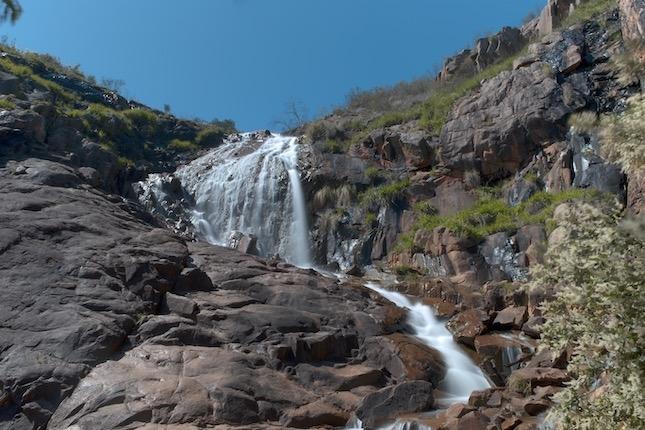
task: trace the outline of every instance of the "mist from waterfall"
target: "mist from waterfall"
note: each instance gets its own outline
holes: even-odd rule
[[[263,141],[254,140],[251,134],[245,134],[238,140],[230,141],[178,170],[176,174],[185,189],[194,197],[195,205],[191,218],[198,234],[210,243],[227,246],[232,233],[237,231],[255,236],[260,255],[268,257],[276,254],[295,265],[308,267],[312,265],[306,207],[298,170],[298,138],[272,135]]]

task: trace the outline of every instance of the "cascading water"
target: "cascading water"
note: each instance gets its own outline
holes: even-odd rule
[[[263,256],[278,254],[289,262],[301,266],[311,266],[310,248],[305,201],[298,171],[298,138],[272,135],[264,140],[256,140],[252,134],[243,134],[240,139],[230,141],[178,170],[175,175],[180,179],[182,186],[195,201],[191,218],[198,235],[210,243],[226,246],[232,233],[237,231],[257,237],[258,252]]]
[[[431,308],[421,303],[413,303],[405,295],[385,289],[372,282],[368,282],[366,286],[400,307],[409,310],[409,324],[413,327],[415,336],[425,344],[437,350],[442,354],[447,368],[445,378],[437,389],[440,393],[435,400],[438,407],[447,407],[455,403],[466,403],[470,395],[473,391],[486,389],[492,386],[483,373],[461,349],[455,342],[452,335],[442,323],[436,319]],[[382,430],[389,430],[430,429],[422,424],[414,422],[398,421],[388,426],[382,427]],[[347,429],[363,429],[360,420],[354,419],[347,425]]]
[[[466,402],[473,391],[486,389],[492,387],[483,373],[461,349],[454,340],[452,335],[442,323],[436,319],[431,308],[421,303],[412,303],[405,295],[384,289],[373,283],[367,283],[367,287],[375,291],[398,306],[409,310],[409,323],[413,328],[417,337],[425,344],[439,351],[443,356],[447,368],[445,377],[438,389],[443,394],[437,398],[437,405],[446,406],[460,402]]]

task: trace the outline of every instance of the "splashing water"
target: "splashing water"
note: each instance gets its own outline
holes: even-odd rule
[[[231,234],[236,231],[256,236],[260,254],[265,257],[277,254],[295,265],[311,267],[310,245],[305,200],[298,171],[298,138],[272,135],[263,142],[254,141],[250,134],[246,134],[238,141],[231,141],[178,170],[176,174],[183,186],[195,199],[192,221],[198,233],[208,242],[219,245],[226,245]]]
[[[377,292],[398,306],[409,310],[409,324],[413,327],[415,336],[425,344],[437,350],[442,354],[447,367],[445,378],[437,389],[442,393],[437,399],[437,406],[446,407],[459,402],[466,402],[473,391],[486,389],[492,387],[485,375],[461,349],[454,340],[452,335],[447,329],[435,316],[431,308],[421,303],[412,303],[405,295],[384,289],[374,283],[367,283],[367,287]]]

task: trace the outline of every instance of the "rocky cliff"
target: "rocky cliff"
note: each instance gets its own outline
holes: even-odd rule
[[[619,116],[643,87],[643,0],[550,1],[539,16],[517,29],[505,28],[446,61],[438,77],[355,96],[350,105],[293,132],[300,134],[299,163],[316,266],[329,272],[347,272],[343,281],[272,258],[261,258],[241,252],[257,250],[250,240],[235,250],[207,244],[191,223],[192,198],[173,174],[177,167],[222,144],[231,126],[182,120],[128,100],[50,58],[3,47],[0,62],[0,272],[0,429],[53,429],[334,428],[360,417],[366,429],[398,419],[440,429],[536,429],[570,376],[566,371],[571,351],[538,351],[544,319],[540,305],[554,295],[552,287],[524,288],[533,267],[543,262],[546,247],[564,236],[557,222],[568,215],[568,202],[616,200],[626,214],[644,213],[643,176],[609,160],[596,124],[598,118]],[[431,414],[448,366],[441,354],[412,335],[406,312],[363,285],[365,272],[399,277],[390,287],[431,306],[496,387],[472,394],[468,402]],[[164,205],[134,184],[159,172]],[[268,136],[259,132],[256,147]]]

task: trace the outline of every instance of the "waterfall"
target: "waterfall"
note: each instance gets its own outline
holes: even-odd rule
[[[226,246],[232,233],[237,231],[255,236],[260,255],[267,257],[277,254],[291,263],[301,266],[311,266],[309,235],[305,200],[298,171],[298,138],[272,135],[264,140],[255,139],[253,134],[245,134],[236,140],[231,140],[191,163],[179,169],[176,174],[187,193],[193,197],[195,203],[192,209],[191,220],[199,236],[211,243]]]
[[[409,310],[409,324],[413,327],[415,336],[425,344],[439,351],[442,355],[447,368],[445,378],[437,389],[442,393],[437,399],[437,405],[445,407],[455,403],[466,402],[473,391],[486,389],[492,387],[485,375],[461,349],[454,340],[452,335],[442,323],[438,321],[430,307],[421,303],[412,303],[405,295],[384,289],[371,282],[365,285],[375,291],[398,306]]]

